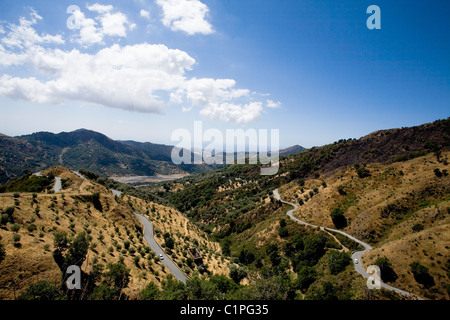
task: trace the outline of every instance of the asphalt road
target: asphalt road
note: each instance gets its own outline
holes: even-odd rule
[[[169,257],[165,253],[155,240],[153,232],[153,227],[149,220],[143,216],[137,213],[134,213],[142,223],[144,227],[144,237],[150,247],[157,255],[159,257],[160,253],[163,257],[163,261],[162,259],[163,264],[167,267],[174,276],[176,278],[186,284],[187,277]]]
[[[372,248],[369,244],[365,243],[358,239],[342,231],[330,228],[326,228],[326,230],[334,231],[343,235],[358,243],[364,247],[364,250],[358,251],[352,253],[352,260],[355,270],[365,278],[369,278],[370,275],[368,274],[361,263],[361,259],[362,255],[371,250]],[[289,202],[282,200],[277,189],[272,192],[275,198],[283,203],[288,204],[294,207],[294,208],[288,211],[287,214],[291,219],[297,222],[308,226],[313,227],[324,229],[324,227],[314,225],[301,220],[293,216],[293,212],[298,208],[297,204]],[[384,283],[380,281],[380,286],[385,289],[394,291],[402,295],[409,297],[415,298],[419,300],[423,300],[423,299],[413,294],[391,286]]]

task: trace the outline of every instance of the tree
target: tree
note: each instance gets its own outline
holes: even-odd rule
[[[289,233],[286,227],[280,227],[278,231],[278,233],[281,238],[285,238],[289,236]]]
[[[311,284],[316,280],[317,276],[317,272],[311,267],[307,266],[303,266],[299,271],[298,273],[298,277],[294,284],[294,286],[304,292],[308,289]]]
[[[69,265],[76,265],[80,267],[83,263],[86,257],[88,250],[89,246],[89,242],[84,231],[83,233],[78,234],[76,238],[73,240],[68,249],[68,252],[65,258],[65,265],[64,272]]]
[[[237,284],[239,284],[241,280],[245,278],[247,276],[247,272],[242,268],[233,264],[231,264],[228,266],[230,271],[229,274],[230,278]]]
[[[321,289],[313,288],[313,289],[310,295],[306,297],[306,299],[311,300],[338,300],[336,287],[334,287],[332,283],[327,281],[328,282],[324,282]]]
[[[3,261],[6,255],[5,249],[3,244],[1,242],[0,245],[0,264]]]
[[[347,226],[347,221],[344,215],[344,213],[342,209],[340,208],[336,208],[332,210],[331,214],[331,218],[333,222],[337,229],[341,229]]]
[[[174,279],[172,275],[169,275],[166,280],[162,280],[162,290],[160,294],[159,299],[164,300],[187,300],[186,285],[182,282]]]
[[[428,268],[422,265],[418,262],[414,262],[410,264],[411,270],[416,281],[421,284],[426,288],[430,288],[435,285],[434,279],[433,278],[430,274]]]
[[[293,248],[294,246],[295,250],[300,251],[298,250],[303,250],[304,248],[303,238],[302,235],[298,234],[296,234],[292,240]]]
[[[422,224],[418,223],[419,224],[415,224],[412,228],[413,231],[415,232],[419,232],[423,230],[424,230],[424,226]]]
[[[43,280],[31,285],[27,288],[25,292],[21,294],[18,298],[18,300],[63,300],[64,298],[63,294],[59,290],[57,286],[53,286],[48,280]]]
[[[144,300],[157,300],[160,293],[160,291],[158,287],[152,282],[150,282],[144,289],[141,293],[141,299]]]
[[[434,171],[434,172],[437,178],[438,176],[438,178],[442,177],[443,174],[442,173],[439,168],[435,168]]]
[[[325,250],[326,238],[321,236],[314,236],[306,239],[304,244],[305,246],[304,250],[301,255],[302,260],[308,265],[311,266],[315,265],[321,257],[325,254]]]
[[[115,300],[118,298],[118,293],[116,289],[103,282],[99,285],[94,288],[92,293],[90,297],[91,300],[104,300],[108,301]]]
[[[379,257],[375,262],[374,264],[378,266],[380,269],[380,275],[383,282],[395,282],[398,278],[398,276],[393,269],[390,260],[386,257]]]
[[[218,289],[221,293],[227,293],[231,291],[233,291],[239,288],[239,286],[234,282],[230,279],[224,275],[221,275],[215,274],[210,277],[210,281],[216,285]]]
[[[340,252],[334,251],[330,254],[329,259],[329,267],[331,274],[336,275],[345,270],[346,267],[350,264],[351,260],[350,256],[346,253],[344,252]]]
[[[165,247],[169,249],[173,249],[174,247],[175,242],[173,238],[171,237],[169,237],[165,239]]]
[[[360,166],[359,164],[355,164],[354,166],[356,170],[357,174],[359,178],[364,178],[370,176],[370,174],[369,170],[367,170],[365,166]]]
[[[109,270],[105,273],[106,283],[110,284],[111,285],[120,291],[128,285],[130,277],[130,271],[125,265],[125,264],[118,262],[120,263],[108,263],[107,267],[108,269]]]
[[[281,260],[281,258],[278,252],[278,248],[275,244],[271,244],[266,250],[266,252],[269,256],[269,258],[272,264],[272,266],[277,266],[280,264]]]
[[[67,233],[63,231],[59,231],[59,232],[54,233],[54,244],[55,250],[62,252],[67,249],[67,248],[69,241],[67,237]]]
[[[238,258],[240,262],[246,265],[248,265],[252,263],[255,259],[255,255],[251,252],[245,248],[241,250]]]
[[[14,221],[13,216],[13,212],[14,214],[15,208],[13,207],[6,207],[8,208],[4,209],[2,216],[1,214],[0,224],[4,225],[8,223],[13,223]]]

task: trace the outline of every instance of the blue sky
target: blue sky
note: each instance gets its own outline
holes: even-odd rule
[[[358,138],[375,130],[416,125],[448,117],[450,109],[450,4],[446,1],[375,1],[175,0],[99,1],[4,1],[0,2],[0,132],[10,135],[19,135],[39,131],[60,132],[83,128],[99,131],[113,138],[171,144],[171,133],[178,128],[193,130],[194,120],[202,120],[204,128],[251,128],[280,129],[280,147],[298,144],[308,147],[322,145],[344,138]],[[367,7],[374,4],[381,8],[381,30],[370,30],[366,27]],[[72,15],[65,12],[70,5],[77,5],[80,11],[73,15],[78,23],[77,28],[69,29],[66,22]]]

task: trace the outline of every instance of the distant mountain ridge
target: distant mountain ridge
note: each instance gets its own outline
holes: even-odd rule
[[[207,166],[176,166],[170,160],[170,146],[130,141],[122,142],[113,140],[102,134],[88,129],[80,129],[70,132],[63,132],[56,134],[48,132],[38,132],[28,135],[13,137],[0,134],[0,183],[4,183],[12,177],[21,175],[24,170],[39,171],[55,165],[61,165],[73,169],[84,168],[106,176],[119,175],[140,175],[149,176],[157,174],[168,174],[212,170]]]

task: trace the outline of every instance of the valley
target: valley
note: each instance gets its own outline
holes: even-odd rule
[[[0,266],[0,299],[26,299],[33,292],[32,285],[43,281],[62,297],[73,299],[170,299],[339,300],[448,299],[450,264],[450,181],[448,165],[450,154],[450,119],[415,127],[379,131],[358,139],[341,140],[329,145],[288,153],[280,157],[280,171],[274,176],[260,176],[259,165],[231,165],[221,168],[210,168],[204,172],[182,171],[158,175],[160,182],[131,169],[124,178],[95,168],[52,166],[43,169],[39,177],[31,174],[39,166],[22,164],[22,170],[29,170],[24,176],[11,179],[0,186],[0,240],[4,253]],[[80,255],[84,287],[80,293],[64,292],[61,288],[64,266],[76,252]],[[370,290],[363,275],[371,264],[380,267],[382,283],[413,295],[405,296],[391,290]],[[3,137],[3,155],[25,140]],[[45,158],[38,147],[26,143],[25,152],[36,152],[35,158]],[[4,157],[1,168],[7,172],[19,164]],[[124,148],[145,147],[128,141]],[[193,258],[193,249],[202,259]],[[116,282],[118,275],[128,280]],[[144,226],[153,233],[144,234]],[[58,139],[52,145],[62,145]],[[65,150],[62,159],[71,150]]]

